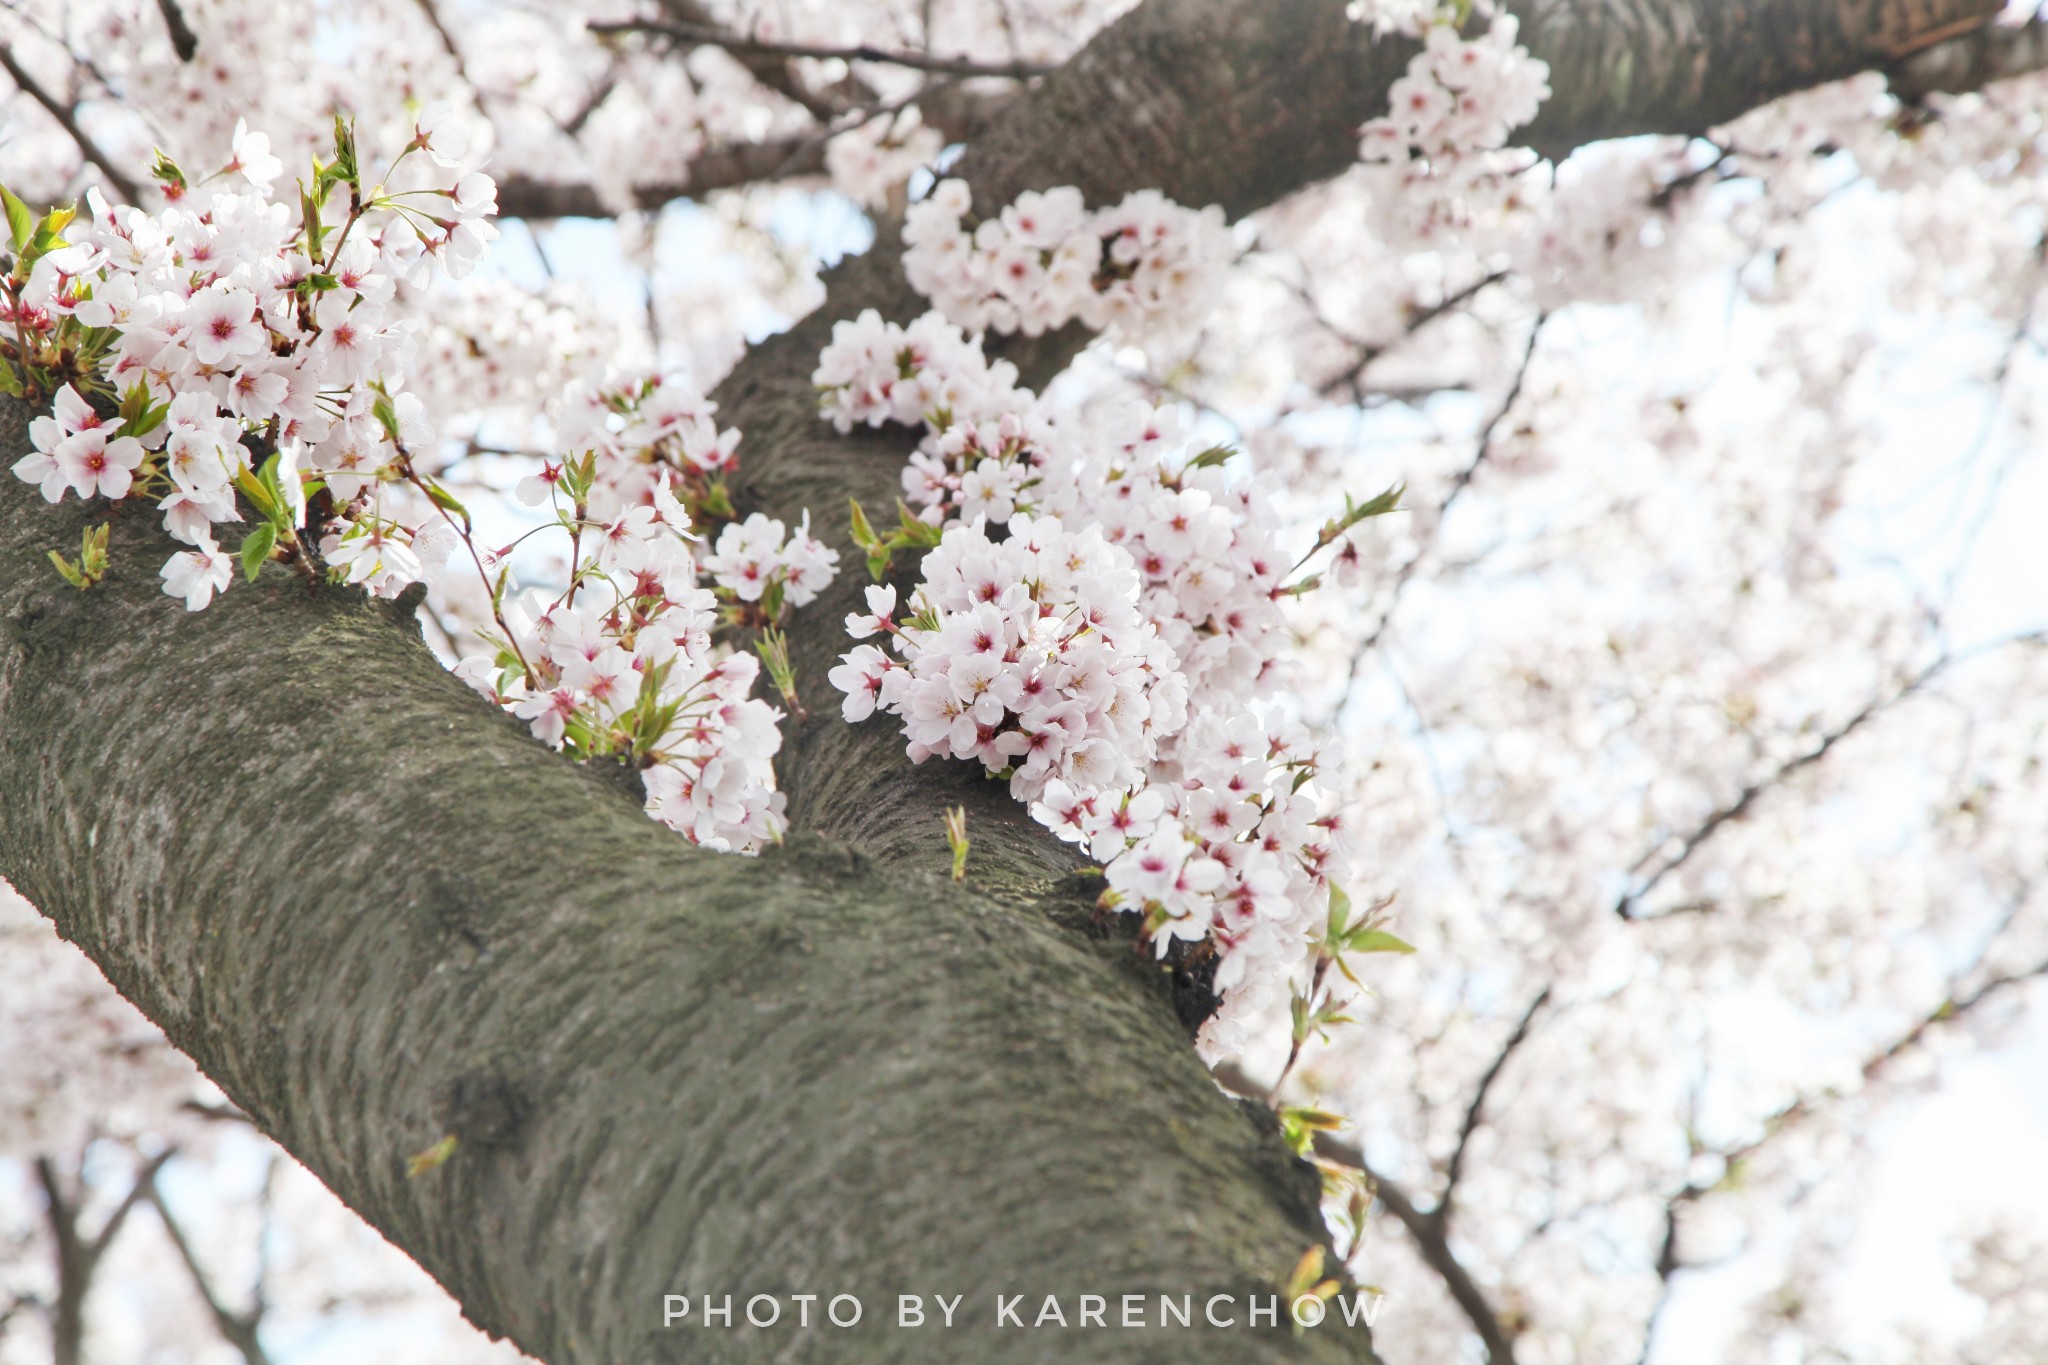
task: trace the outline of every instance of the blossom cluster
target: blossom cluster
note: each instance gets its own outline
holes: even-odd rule
[[[1433,24],[1427,31],[1424,50],[1411,59],[1407,72],[1390,87],[1390,114],[1369,121],[1361,129],[1360,158],[1370,161],[1399,161],[1414,157],[1453,156],[1502,148],[1512,130],[1531,121],[1549,92],[1547,64],[1533,57],[1517,43],[1518,21],[1511,15],[1502,15],[1480,36],[1467,40],[1450,24]]]
[[[902,620],[893,587],[869,588],[869,612],[847,619],[855,639],[886,633],[896,654],[861,644],[831,673],[849,722],[884,713],[900,719],[911,757],[976,758],[1030,804],[1035,818],[1106,865],[1107,902],[1141,915],[1158,954],[1181,942],[1215,955],[1224,1008],[1202,1035],[1211,1056],[1236,1050],[1254,1020],[1300,976],[1329,888],[1343,876],[1340,821],[1314,788],[1315,758],[1302,736],[1263,730],[1253,702],[1279,672],[1286,633],[1279,603],[1291,590],[1272,511],[1250,482],[1231,480],[1223,450],[1194,451],[1178,415],[1143,403],[1096,415],[1055,410],[1015,384],[1016,373],[935,313],[902,327],[871,313],[837,324],[814,377],[824,415],[845,429],[855,422],[922,424],[926,434],[903,474],[906,505],[941,532]]]
[[[1518,23],[1514,15],[1496,14],[1485,31],[1469,39],[1461,34],[1458,11],[1439,9],[1417,31],[1425,46],[1389,90],[1389,112],[1360,127],[1359,155],[1373,181],[1379,216],[1392,219],[1391,242],[1438,246],[1447,235],[1485,239],[1497,233],[1504,247],[1525,231],[1518,212],[1543,199],[1543,189],[1526,174],[1536,161],[1532,153],[1506,147],[1512,130],[1531,121],[1548,93],[1548,66],[1517,43]],[[1380,26],[1412,19],[1405,4],[1398,16],[1384,8],[1369,19]]]
[[[940,413],[983,419],[1027,411],[1031,395],[1017,386],[1017,370],[1008,361],[988,361],[981,348],[938,311],[926,313],[906,327],[884,321],[874,309],[866,309],[855,320],[835,322],[830,342],[823,350],[812,379],[821,396],[823,414],[841,433],[861,424],[876,427],[889,423],[915,426]]]
[[[968,227],[972,197],[964,180],[941,180],[928,197],[911,206],[906,215],[904,264],[908,282],[951,320],[972,331],[991,329],[1036,335],[1077,320],[1097,331],[1111,331],[1140,342],[1167,344],[1197,328],[1213,304],[1222,268],[1234,253],[1220,207],[1188,210],[1150,189],[1131,193],[1113,207],[1090,211],[1073,186],[1024,193],[997,214]]]
[[[870,612],[847,620],[854,638],[886,633],[901,662],[872,645],[859,646],[830,677],[847,696],[843,714],[856,721],[878,710],[901,719],[913,762],[937,755],[980,761],[990,772],[1007,777],[1014,797],[1035,800],[1054,779],[1091,794],[1139,784],[1162,739],[1179,731],[1186,721],[1186,685],[1172,652],[1138,611],[1138,577],[1130,557],[1093,527],[1068,529],[1057,517],[1017,516],[1002,540],[992,540],[981,521],[949,532],[924,561],[924,576],[902,621],[894,620],[895,589],[885,586],[868,589]]]
[[[490,239],[494,186],[481,174],[448,175],[453,186],[365,187],[345,123],[297,221],[266,192],[282,169],[261,135],[238,130],[229,166],[196,185],[163,159],[156,171],[170,204],[155,214],[91,199],[91,219],[75,226],[61,211],[36,223],[8,199],[15,263],[0,292],[14,336],[0,357],[10,391],[53,398],[52,411],[31,423],[32,450],[12,467],[47,497],[154,498],[171,535],[191,546],[162,567],[163,589],[197,611],[232,584],[237,562],[251,580],[271,560],[390,599],[417,582],[476,617],[447,638],[484,644],[456,666],[463,677],[574,757],[624,762],[640,772],[650,814],[700,843],[751,852],[783,831],[782,802],[772,771],[780,712],[751,695],[763,665],[723,643],[722,630],[762,631],[771,679],[790,701],[795,687],[777,645],[783,611],[809,603],[836,573],[836,554],[808,533],[759,514],[739,520],[727,492],[740,433],[717,426],[714,406],[679,374],[637,372],[574,383],[551,407],[559,459],[546,460],[516,491],[547,520],[496,550],[481,545],[467,509],[436,476],[424,403],[402,383],[423,327],[420,290],[436,263],[451,277],[466,274]],[[511,559],[528,536],[552,529],[566,541],[566,582],[557,591],[513,590]],[[421,112],[408,150],[449,172],[464,146],[442,108]],[[55,557],[65,578],[85,588],[105,574],[104,537],[88,532],[79,564]],[[220,525],[250,525],[233,553],[216,540]]]
[[[306,486],[318,481],[338,514],[323,551],[336,574],[388,596],[419,577],[422,548],[380,516],[374,489],[429,432],[418,399],[401,389],[416,325],[392,308],[399,285],[425,285],[436,264],[450,276],[466,275],[494,236],[495,185],[479,172],[408,191],[365,190],[348,130],[337,127],[336,160],[320,170],[299,222],[269,192],[282,168],[263,135],[238,126],[228,166],[195,187],[175,165],[161,159],[155,171],[169,202],[159,213],[108,204],[93,191],[86,220],[46,218],[47,241],[16,233],[16,266],[33,256],[26,277],[1,300],[20,337],[12,363],[26,380],[61,377],[53,413],[31,424],[33,451],[12,466],[54,503],[70,492],[118,501],[133,495],[156,499],[169,534],[194,548],[174,555],[162,570],[165,589],[198,611],[232,583],[232,561],[216,540],[216,526],[244,521],[237,492],[263,516],[241,543],[251,569],[274,555],[306,569]],[[420,115],[409,150],[450,173],[463,148],[441,128],[445,111],[433,106]],[[107,387],[122,395],[119,419],[102,419],[79,390]]]
[[[772,759],[780,744],[779,711],[751,694],[761,669],[755,658],[723,649],[713,638],[734,588],[701,585],[689,512],[675,493],[679,481],[665,466],[630,463],[649,472],[624,481],[593,452],[526,482],[521,493],[545,498],[578,552],[567,587],[555,595],[530,593],[499,612],[495,651],[470,655],[457,665],[457,674],[529,724],[538,738],[579,758],[616,760],[639,770],[650,815],[704,845],[751,852],[781,834],[784,797],[775,788]],[[795,556],[829,578],[833,553],[800,535]],[[812,587],[790,588],[790,601],[809,600]],[[646,500],[622,494],[622,487],[645,489]],[[755,541],[781,540],[780,526]],[[760,582],[747,586],[758,602]]]
[[[1053,411],[1017,385],[1014,366],[986,360],[979,346],[934,312],[905,327],[883,321],[872,310],[836,325],[813,378],[826,414],[844,429],[855,421],[924,424],[927,433],[902,474],[904,499],[922,520],[946,530],[982,519],[995,528],[1020,515],[1055,515],[1069,525],[1093,524],[1130,555],[1139,574],[1141,608],[1175,652],[1193,687],[1218,698],[1247,699],[1276,665],[1284,626],[1277,600],[1288,565],[1278,546],[1277,519],[1254,483],[1229,478],[1220,448],[1190,453],[1186,427],[1176,411],[1140,403],[1089,414]]]
[[[1318,756],[1300,728],[1271,724],[1251,709],[1207,707],[1197,713],[1144,785],[1132,790],[1090,794],[1062,781],[1051,782],[1032,809],[1034,818],[1103,863],[1113,904],[1141,915],[1158,953],[1175,941],[1209,944],[1218,956],[1213,988],[1223,996],[1223,1009],[1205,1027],[1201,1043],[1212,1056],[1240,1051],[1257,1020],[1301,983],[1331,889],[1348,877],[1349,833],[1342,814],[1310,784],[1319,770]]]
[[[737,466],[738,431],[717,426],[716,407],[679,374],[634,373],[575,385],[557,417],[558,437],[583,454],[546,463],[515,489],[521,501],[547,510],[550,528],[569,543],[567,582],[557,591],[529,590],[496,608],[492,625],[478,632],[489,647],[458,662],[457,674],[531,725],[536,737],[579,758],[619,761],[639,770],[650,816],[707,846],[751,853],[780,836],[786,824],[771,762],[780,744],[780,711],[753,694],[762,664],[721,644],[720,630],[740,625],[773,631],[786,608],[807,605],[836,573],[837,554],[807,533],[757,513],[734,521],[723,479]],[[477,569],[503,564],[514,546],[477,558]],[[696,528],[724,521],[708,552]],[[793,683],[780,677],[777,686],[793,697]]]
[[[869,209],[884,209],[915,171],[933,163],[944,149],[944,139],[938,131],[923,124],[919,110],[913,105],[893,114],[875,116],[832,138],[826,146],[825,163],[834,187]]]

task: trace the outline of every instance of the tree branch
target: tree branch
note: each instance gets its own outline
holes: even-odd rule
[[[1360,1171],[1371,1183],[1380,1202],[1411,1235],[1424,1262],[1437,1273],[1485,1347],[1489,1365],[1515,1365],[1514,1347],[1489,1299],[1449,1247],[1445,1231],[1433,1217],[1420,1211],[1401,1186],[1372,1170],[1359,1147],[1332,1134],[1320,1131],[1315,1138],[1315,1149],[1324,1159]]]
[[[159,11],[165,22],[175,53],[182,62],[191,62],[197,51],[198,40],[177,0],[157,0]]]
[[[130,203],[140,202],[140,184],[119,169],[118,165],[78,123],[75,110],[65,105],[33,78],[21,65],[9,44],[0,43],[0,67],[23,93],[27,94],[55,120],[75,144],[86,161],[97,169],[120,198]]]
[[[1903,99],[1916,100],[1935,93],[1958,93],[1976,90],[1992,83],[2048,69],[2048,21],[2037,16],[2019,25],[1995,23],[1979,26],[1962,35],[1928,47],[1887,70],[1890,88]]]
[[[1396,569],[1388,589],[1388,604],[1370,630],[1362,637],[1352,656],[1351,673],[1354,677],[1368,654],[1379,644],[1389,626],[1407,588],[1428,552],[1446,517],[1490,458],[1496,441],[1521,394],[1547,316],[1539,313],[1533,322],[1509,388],[1482,429],[1471,460],[1458,470],[1444,496],[1437,502],[1425,541]]]
[[[822,124],[829,124],[842,107],[837,101],[809,87],[790,61],[771,54],[740,51],[721,41],[716,45],[722,47],[766,88],[802,107]],[[678,26],[713,31],[733,37],[697,0],[657,0],[660,6]],[[859,77],[849,77],[857,94],[864,98],[873,94]],[[703,43],[679,43],[679,50],[685,54]]]
[[[2048,977],[2048,957],[2028,967],[1990,977],[1966,993],[1946,999],[1920,1017],[1900,1035],[1865,1061],[1859,1072],[1865,1084],[1877,1078],[1889,1064],[1918,1043],[1931,1031],[1961,1022],[1985,1002],[2026,983]],[[1645,1326],[1643,1347],[1637,1365],[1648,1365],[1657,1327],[1672,1295],[1677,1272],[1695,1266],[1683,1258],[1680,1246],[1680,1218],[1682,1209],[1721,1188],[1722,1181],[1704,1183],[1689,1181],[1665,1199],[1663,1231],[1654,1267],[1662,1285]],[[1758,1138],[1708,1153],[1721,1161],[1725,1180],[1728,1173],[1837,1096],[1834,1091],[1803,1094],[1765,1118]],[[2022,891],[2021,900],[2031,891]]]
[[[0,479],[0,868],[268,1133],[451,1290],[472,1320],[545,1360],[644,1359],[687,1349],[717,1363],[752,1353],[751,1337],[661,1328],[664,1294],[846,1291],[868,1305],[863,1327],[791,1336],[793,1360],[1036,1362],[1043,1343],[981,1323],[968,1340],[892,1332],[884,1308],[893,1292],[1073,1294],[1111,1281],[1135,1293],[1268,1292],[1321,1236],[1314,1177],[1216,1092],[1179,1025],[1161,975],[1123,939],[1090,936],[1089,892],[1043,898],[1037,863],[977,838],[976,876],[963,886],[802,834],[758,860],[692,850],[610,782],[554,755],[445,671],[390,607],[269,571],[194,615],[161,593],[154,570],[172,547],[147,517],[114,520],[111,577],[80,594],[40,563],[43,547],[77,537],[88,509],[43,504],[29,484]],[[1292,1335],[1283,1329],[1189,1339],[1190,1362],[1369,1361],[1363,1333]],[[1076,1360],[1135,1360],[1157,1344],[1139,1333],[1077,1338]],[[452,1134],[458,1145],[444,1166],[409,1180],[406,1157]],[[0,405],[0,447],[27,444],[19,404]]]
[[[171,1213],[152,1177],[146,1184],[146,1197],[157,1213],[162,1226],[187,1271],[196,1291],[206,1305],[221,1336],[241,1354],[247,1365],[271,1365],[260,1339],[262,1307],[260,1298],[252,1312],[240,1313],[228,1307],[219,1297],[178,1222]]]
[[[110,1214],[98,1233],[84,1245],[89,1264],[95,1265],[111,1245],[136,1205],[153,1194],[155,1180],[162,1167],[175,1153],[176,1148],[168,1148],[145,1162],[132,1179],[131,1187],[121,1202]]]
[[[679,198],[700,198],[715,191],[744,185],[822,174],[825,168],[824,141],[811,133],[798,136],[707,151],[693,159],[682,182],[636,185],[631,188],[632,208],[654,209]],[[589,182],[552,182],[512,173],[497,186],[500,218],[545,219],[568,217],[611,217],[616,211]]]
[[[1952,667],[1998,648],[2048,645],[2048,632],[2026,632],[1955,654],[1945,654],[1889,693],[1874,696],[1844,722],[1825,733],[1815,745],[1742,788],[1731,800],[1713,811],[1679,841],[1677,849],[1656,864],[1652,871],[1638,880],[1617,902],[1614,913],[1625,921],[1639,922],[1649,917],[1637,913],[1640,905],[1664,880],[1684,866],[1723,827],[1744,817],[1759,799],[1778,788],[1802,770],[1823,760],[1834,748],[1872,720],[1914,696]],[[1633,876],[1651,865],[1660,849],[1670,846],[1669,837],[1639,858],[1629,870]]]
[[[922,52],[884,50],[865,45],[837,47],[778,42],[743,37],[711,25],[645,20],[593,21],[585,25],[590,32],[603,36],[637,33],[655,34],[688,44],[716,46],[738,55],[877,63],[959,77],[996,77],[1022,80],[1045,75],[1051,68],[1029,63],[982,63],[970,59],[941,57]]]
[[[1532,1001],[1482,1077],[1466,1110],[1457,1140],[1447,1165],[1444,1187],[1436,1205],[1429,1215],[1441,1233],[1447,1234],[1453,1199],[1462,1175],[1463,1164],[1470,1140],[1479,1125],[1486,1100],[1491,1088],[1511,1057],[1527,1038],[1536,1015],[1550,998],[1551,987],[1547,984]]]

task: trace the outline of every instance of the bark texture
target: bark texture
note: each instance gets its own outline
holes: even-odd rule
[[[993,1294],[1130,1293],[1270,1292],[1317,1237],[1314,1177],[1210,1082],[1179,1030],[1168,998],[1125,941],[1090,936],[1085,898],[1006,896],[886,866],[812,835],[757,861],[700,853],[646,819],[621,785],[556,758],[441,669],[391,608],[305,586],[278,567],[193,616],[152,581],[166,546],[140,507],[118,519],[114,575],[89,593],[66,588],[42,560],[42,547],[76,540],[82,508],[48,509],[28,485],[0,480],[0,793],[0,869],[271,1134],[456,1294],[473,1320],[550,1362],[1046,1359],[1045,1332],[989,1330]],[[855,1293],[866,1305],[863,1330],[661,1330],[663,1293]],[[1185,1360],[1369,1360],[1364,1333],[1186,1332]],[[896,1292],[967,1293],[973,1326],[951,1333],[882,1330]],[[1072,1360],[1158,1359],[1155,1333],[1086,1332],[1058,1348]],[[408,1179],[405,1159],[452,1132],[456,1154],[440,1169]],[[6,402],[0,446],[22,448],[24,411]]]
[[[1333,1361],[1371,1358],[1363,1331],[989,1331],[991,1295],[1270,1290],[1318,1237],[1313,1180],[1254,1114],[1220,1095],[1191,1054],[1156,970],[1090,927],[1087,892],[1059,879],[1069,858],[992,785],[957,765],[910,768],[888,724],[842,727],[822,681],[861,575],[858,561],[793,635],[814,718],[791,732],[782,769],[801,836],[756,862],[701,854],[645,819],[627,785],[558,760],[437,667],[401,614],[338,590],[312,594],[280,568],[190,617],[154,581],[168,546],[144,508],[117,517],[114,577],[86,594],[63,586],[42,551],[75,544],[83,514],[0,477],[0,869],[275,1137],[452,1291],[474,1320],[548,1361]],[[1144,185],[1243,214],[1350,164],[1352,128],[1378,110],[1412,48],[1371,42],[1334,0],[1149,0],[1015,106],[964,163],[983,205],[1035,186],[1075,182],[1097,203]],[[1552,145],[1656,127],[1685,132],[1796,87],[1896,57],[1902,45],[1989,9],[1987,0],[1756,1],[1613,2],[1531,7],[1528,36],[1561,90],[1537,131]],[[815,418],[808,376],[831,321],[870,305],[901,319],[919,312],[887,247],[837,272],[822,312],[754,351],[721,391],[725,418],[745,428],[750,504],[790,517],[805,506],[845,552],[845,498],[890,506],[905,445],[898,433],[839,438]],[[862,1329],[661,1330],[662,1294],[856,1293],[867,1306]],[[966,1293],[974,1328],[882,1330],[895,1292]],[[940,806],[965,801],[975,846],[966,887],[941,881]],[[1081,340],[1070,334],[1012,348],[1028,376],[1042,380]],[[459,1144],[445,1167],[408,1179],[405,1159],[449,1133]],[[0,404],[0,455],[25,449],[22,409]]]

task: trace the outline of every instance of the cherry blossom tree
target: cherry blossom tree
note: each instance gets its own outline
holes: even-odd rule
[[[1883,1115],[1927,1104],[1959,1047],[2013,1025],[2047,965],[2042,602],[1997,584],[2006,507],[2028,494],[2043,262],[2041,20],[1982,0],[1428,4],[1394,0],[575,5],[25,0],[0,12],[8,271],[0,298],[0,870],[28,902],[0,924],[0,1152],[8,1164],[0,1349],[45,1358],[278,1358],[347,1329],[436,1358],[622,1359],[1045,1359],[1042,1332],[893,1330],[895,1293],[1383,1299],[1373,1331],[1269,1326],[1171,1336],[1177,1359],[1657,1360],[1682,1349],[1687,1296],[1725,1265],[1757,1281],[1729,1301],[1744,1357],[2027,1360],[2041,1353],[2036,1225],[2017,1215],[1952,1228],[1964,1326],[1851,1323],[1837,1261],[1875,1179]],[[672,1328],[665,1295],[857,1295],[862,1325],[805,1332]],[[1061,1334],[1060,1358],[1153,1359],[1155,1332]]]

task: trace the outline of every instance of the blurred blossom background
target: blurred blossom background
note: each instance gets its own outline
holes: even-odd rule
[[[1347,1116],[1375,1173],[1428,1209],[1456,1176],[1453,1214],[1431,1226],[1377,1211],[1348,1268],[1387,1295],[1374,1338],[1388,1362],[1486,1358],[1429,1251],[1450,1253],[1486,1291],[1523,1362],[2037,1362],[2048,1358],[2048,778],[2048,538],[2042,537],[2048,78],[2023,74],[1966,95],[1901,99],[1870,75],[1779,101],[1699,138],[1637,138],[1509,167],[1505,179],[1541,189],[1462,221],[1431,211],[1394,166],[1365,164],[1238,224],[1221,305],[1195,341],[1168,354],[1097,340],[1057,385],[1077,405],[1142,399],[1174,408],[1273,493],[1303,546],[1345,498],[1405,483],[1404,512],[1357,526],[1349,568],[1289,607],[1299,663],[1277,705],[1325,738],[1358,835],[1359,900],[1387,898],[1415,956],[1375,962],[1356,1026],[1311,1049],[1292,1083]],[[830,265],[869,248],[1020,84],[844,60],[772,60],[585,24],[653,14],[817,47],[864,44],[1040,67],[1058,64],[1129,5],[1087,0],[668,0],[659,5],[458,0],[3,0],[0,179],[31,204],[63,202],[89,187],[145,203],[153,147],[194,168],[221,163],[241,120],[296,174],[350,111],[367,161],[395,155],[423,102],[453,100],[473,165],[498,179],[501,236],[468,279],[434,285],[408,387],[428,404],[443,475],[497,541],[532,523],[509,489],[551,454],[545,399],[605,365],[682,366],[708,392],[754,341],[818,306]],[[250,1125],[28,905],[0,887],[0,1363],[507,1361],[430,1281]],[[445,645],[478,609],[438,591],[422,611],[429,639]],[[1284,1016],[1233,1066],[1270,1081],[1288,1051]]]

